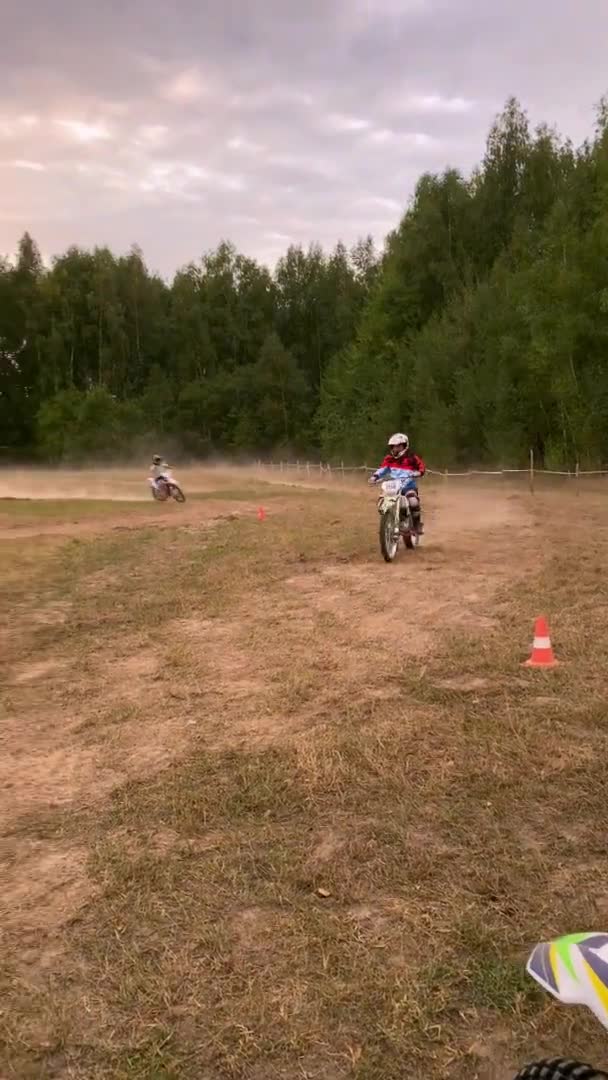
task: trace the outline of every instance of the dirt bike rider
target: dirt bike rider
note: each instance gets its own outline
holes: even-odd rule
[[[374,484],[388,476],[399,480],[401,472],[405,481],[405,471],[414,472],[421,476],[425,475],[426,467],[424,461],[410,450],[408,435],[401,433],[394,433],[388,441],[388,452],[381,465],[371,476],[369,482]],[[416,499],[411,502],[412,517],[415,527],[421,535],[424,531],[424,526],[421,516],[421,504],[417,485],[409,491],[415,491]]]
[[[166,480],[170,467],[159,454],[155,454],[152,460],[152,464],[150,467],[150,477],[157,485],[159,480]]]

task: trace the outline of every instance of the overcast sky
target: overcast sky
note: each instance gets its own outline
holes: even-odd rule
[[[117,253],[139,243],[150,267],[166,275],[226,237],[247,253],[272,264],[290,242],[350,243],[370,230],[379,241],[397,222],[420,172],[452,165],[466,171],[482,157],[487,128],[509,94],[519,96],[534,123],[545,119],[580,143],[593,129],[593,106],[608,88],[608,0],[172,0],[0,0],[0,253],[11,253],[25,228],[32,232],[46,257],[71,245],[109,244]]]

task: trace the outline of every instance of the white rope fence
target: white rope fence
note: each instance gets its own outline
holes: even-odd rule
[[[528,468],[522,468],[453,470],[426,469],[427,475],[440,477],[447,481],[450,477],[461,478],[468,478],[476,476],[487,476],[500,477],[512,475],[528,475],[530,490],[534,491],[534,481],[536,476],[557,476],[578,480],[583,477],[591,477],[608,476],[608,465],[605,469],[581,470],[577,464],[574,470],[559,470],[539,468],[535,467],[533,451],[531,449]],[[326,476],[330,479],[336,476],[343,477],[351,473],[371,473],[376,470],[366,464],[355,466],[345,465],[343,461],[337,464],[303,461],[277,461],[264,462],[259,459],[256,466],[260,469],[277,470],[281,473],[294,473],[311,478],[316,475]]]

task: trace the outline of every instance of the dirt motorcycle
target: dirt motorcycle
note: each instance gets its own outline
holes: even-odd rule
[[[149,476],[148,480],[153,498],[157,501],[166,501],[171,498],[180,503],[184,503],[186,498],[179,484],[173,477],[169,470],[165,470],[164,474],[155,479]]]
[[[563,1004],[588,1006],[604,1027],[608,1027],[608,933],[576,933],[536,945],[529,959],[526,970],[541,986]],[[519,1072],[513,1080],[608,1080],[608,1074],[589,1065],[567,1058],[552,1058],[530,1063]]]
[[[407,475],[400,479],[388,479],[380,482],[382,494],[378,499],[377,507],[380,517],[379,532],[380,550],[386,562],[392,562],[397,554],[401,537],[406,548],[414,551],[420,544],[421,534],[413,512],[419,513],[419,500],[416,483],[420,473],[416,471],[407,470]],[[372,483],[378,482],[371,478]]]

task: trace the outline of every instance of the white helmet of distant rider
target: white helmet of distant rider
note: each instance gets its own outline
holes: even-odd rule
[[[409,447],[409,439],[407,435],[402,433],[394,433],[388,441],[388,446],[389,454],[396,459],[400,460],[407,454]]]

